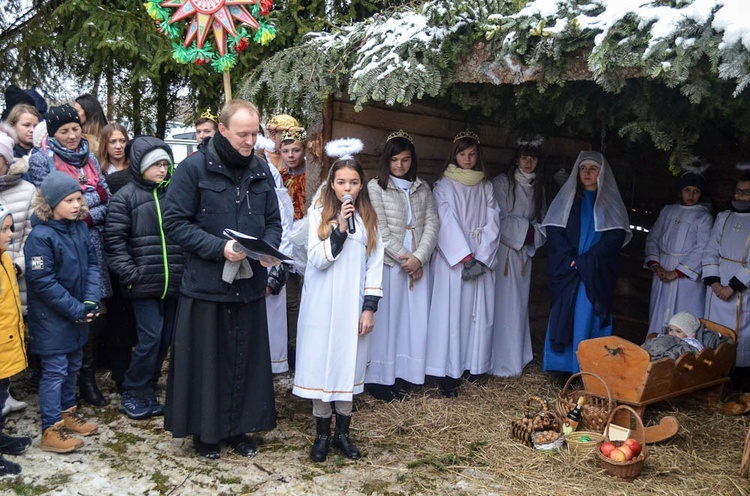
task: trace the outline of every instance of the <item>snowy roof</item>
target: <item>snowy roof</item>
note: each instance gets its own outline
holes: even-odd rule
[[[587,63],[591,78],[612,92],[617,90],[617,74],[623,69],[633,69],[641,76],[660,80],[671,86],[679,86],[694,102],[700,99],[700,87],[692,82],[693,70],[702,58],[710,60],[713,76],[736,81],[735,94],[739,94],[750,81],[750,4],[745,0],[535,0],[516,12],[504,0],[432,0],[421,4],[383,13],[334,31],[310,33],[298,47],[277,54],[266,62],[249,78],[247,94],[253,96],[264,86],[282,107],[298,107],[305,94],[316,93],[320,99],[332,93],[347,92],[358,108],[369,101],[408,104],[424,95],[438,95],[454,80],[455,72],[474,69],[480,75],[490,64],[509,72],[525,70],[529,77],[566,79],[553,71],[568,56],[588,52]],[[319,67],[309,66],[296,72],[301,63],[300,50],[308,50]],[[483,46],[487,52],[475,67],[465,64],[480,51]],[[286,80],[264,74],[284,70]],[[488,71],[485,82],[503,82]]]

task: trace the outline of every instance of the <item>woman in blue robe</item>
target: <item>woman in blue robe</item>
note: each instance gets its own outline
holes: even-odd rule
[[[576,354],[579,341],[612,334],[612,310],[619,260],[619,251],[631,238],[627,213],[609,164],[600,152],[584,151],[579,154],[570,176],[553,201],[543,222],[547,235],[549,255],[548,263],[549,283],[552,299],[544,351],[543,370],[576,373],[580,370]]]

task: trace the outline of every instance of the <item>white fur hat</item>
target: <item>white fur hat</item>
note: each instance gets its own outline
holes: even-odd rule
[[[688,312],[679,312],[672,317],[669,322],[669,326],[674,326],[680,329],[687,337],[694,337],[700,326],[700,320]]]

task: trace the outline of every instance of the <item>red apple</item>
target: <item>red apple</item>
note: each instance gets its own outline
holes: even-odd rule
[[[617,449],[621,450],[626,456],[626,460],[630,460],[634,457],[632,449],[626,444],[624,444]]]
[[[640,443],[636,440],[631,438],[628,439],[623,442],[627,446],[632,450],[634,458],[635,457],[639,455],[641,451],[641,447]]]
[[[607,441],[601,444],[600,449],[601,453],[605,456],[609,456],[610,454],[616,447],[612,442]]]
[[[623,462],[627,460],[627,456],[626,453],[619,448],[615,448],[617,449],[612,450],[609,456],[609,458],[615,461],[619,462]]]

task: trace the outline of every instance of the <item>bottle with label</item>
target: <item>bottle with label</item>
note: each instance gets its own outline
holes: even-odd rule
[[[575,407],[567,413],[566,418],[563,420],[562,431],[564,435],[568,435],[577,430],[579,426],[582,419],[582,407],[584,403],[584,397],[580,396]]]

